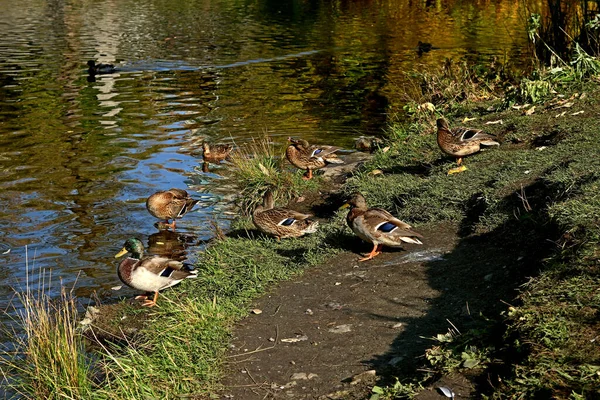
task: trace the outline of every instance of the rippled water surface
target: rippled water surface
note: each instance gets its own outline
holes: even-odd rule
[[[223,191],[216,191],[223,166],[206,174],[201,171],[199,145],[204,140],[240,143],[267,133],[278,143],[290,135],[349,148],[360,134],[380,134],[391,116],[399,111],[404,97],[400,85],[408,71],[441,64],[445,58],[484,58],[492,55],[519,60],[527,50],[523,4],[511,1],[348,1],[123,0],[83,1],[0,0],[0,254],[0,276],[6,284],[0,290],[0,308],[6,308],[12,287],[25,276],[26,255],[30,266],[52,268],[54,279],[70,286],[77,278],[76,293],[85,298],[96,292],[102,298],[117,295],[110,289],[119,284],[114,256],[127,237],[137,236],[154,247],[167,242],[193,259],[194,247],[212,235],[206,220],[215,216],[225,223]],[[145,199],[154,191],[171,187],[186,188],[203,203],[178,223],[177,234],[158,231],[145,208]],[[117,64],[118,73],[88,77],[85,64],[88,59]],[[431,52],[419,55],[415,48],[420,40],[436,46]]]

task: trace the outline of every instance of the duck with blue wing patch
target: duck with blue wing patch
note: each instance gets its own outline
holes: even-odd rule
[[[308,180],[312,178],[312,171],[322,168],[329,164],[342,164],[343,162],[335,153],[340,147],[328,146],[320,146],[310,145],[306,140],[300,139],[295,139],[291,137],[287,139],[290,143],[286,149],[286,157],[291,164],[300,169],[307,170],[302,179]]]
[[[482,146],[499,146],[500,144],[496,136],[486,133],[481,130],[477,129],[461,127],[457,127],[450,129],[446,120],[440,117],[437,121],[437,141],[440,148],[446,154],[456,157],[458,167],[448,171],[448,175],[462,172],[468,169],[462,163],[462,158],[480,151]]]
[[[141,241],[135,238],[130,238],[125,243],[123,248],[115,257],[120,257],[128,253],[132,254],[121,261],[117,269],[117,274],[122,282],[131,287],[142,291],[154,293],[153,299],[149,300],[146,296],[139,296],[135,299],[144,299],[143,306],[151,307],[155,305],[157,300],[159,291],[166,288],[173,286],[185,279],[196,277],[197,273],[194,269],[193,265],[174,260],[156,255],[152,256],[143,257],[144,251],[144,247]]]
[[[413,230],[411,226],[396,218],[386,210],[379,208],[368,208],[365,198],[359,193],[355,193],[343,207],[351,206],[347,216],[347,223],[356,235],[363,240],[373,244],[373,249],[369,254],[358,260],[363,261],[369,260],[380,254],[383,246],[394,247],[402,247],[403,243],[422,244],[420,240],[424,237]]]
[[[161,225],[175,229],[176,227],[176,219],[182,218],[187,213],[199,202],[196,200],[192,199],[186,191],[182,189],[172,188],[168,190],[156,192],[149,197],[146,202],[146,208],[150,214],[157,218],[166,221]],[[169,223],[169,219],[173,219],[171,223]]]
[[[277,237],[278,239],[292,237],[299,237],[309,233],[313,233],[317,230],[318,222],[310,220],[311,215],[301,213],[296,211],[281,207],[274,207],[273,193],[269,190],[264,195],[263,200],[263,204],[256,207],[253,213],[252,218],[255,225],[261,232]]]

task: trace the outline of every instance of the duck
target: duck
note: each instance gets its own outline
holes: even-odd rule
[[[417,50],[418,54],[421,55],[430,51],[435,48],[433,46],[431,43],[418,41]]]
[[[130,252],[130,256],[122,260],[117,267],[117,273],[120,280],[125,284],[131,287],[149,293],[153,291],[154,295],[152,299],[148,299],[147,295],[138,296],[135,298],[144,300],[141,306],[150,307],[155,306],[158,298],[159,291],[177,284],[185,279],[192,278],[196,278],[197,272],[192,265],[157,255],[144,257],[144,247],[141,241],[136,238],[129,238],[125,242],[122,250],[114,256],[118,258]]]
[[[319,222],[308,219],[313,215],[301,213],[290,209],[279,207],[274,207],[273,195],[271,190],[267,190],[263,197],[263,204],[256,207],[253,212],[252,216],[253,224],[262,232],[274,236],[279,240],[283,238],[293,238],[316,232]]]
[[[228,144],[217,144],[211,145],[207,142],[203,142],[202,146],[203,152],[203,157],[205,162],[209,162],[218,163],[227,158],[232,150],[234,145]]]
[[[422,235],[414,231],[410,225],[398,219],[386,210],[379,208],[369,208],[365,199],[361,193],[356,191],[342,208],[350,207],[346,220],[348,225],[356,235],[365,241],[373,244],[373,248],[371,252],[357,261],[361,262],[370,260],[380,254],[383,246],[394,247],[402,247],[404,243],[409,243],[421,245]]]
[[[90,60],[87,62],[88,68],[88,74],[92,75],[101,74],[110,74],[116,72],[117,70],[114,65],[110,64],[104,64],[102,63],[96,64],[94,60]]]
[[[436,120],[437,128],[437,142],[441,150],[447,154],[456,157],[458,167],[448,171],[448,175],[462,172],[468,169],[462,163],[463,157],[479,152],[482,146],[501,146],[496,136],[485,132],[479,129],[468,128],[464,127],[457,127],[450,129],[447,121],[443,117]]]
[[[181,218],[194,207],[199,200],[192,199],[186,191],[182,189],[172,188],[168,190],[156,192],[149,197],[146,202],[146,208],[152,216],[164,221],[161,226],[174,229],[176,228],[176,219]],[[172,223],[169,223],[169,219],[173,219]]]
[[[328,146],[311,146],[306,140],[293,138],[289,137],[288,140],[290,143],[286,149],[286,157],[291,164],[300,169],[307,170],[302,179],[308,180],[312,178],[313,174],[312,173],[314,170],[322,168],[329,164],[342,164],[343,162],[335,153],[340,147]]]

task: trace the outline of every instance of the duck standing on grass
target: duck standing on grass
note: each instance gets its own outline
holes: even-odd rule
[[[308,180],[312,178],[312,171],[318,169],[322,168],[329,164],[342,164],[343,160],[340,159],[334,154],[340,147],[328,146],[311,146],[306,140],[300,139],[295,139],[291,137],[287,139],[290,143],[286,150],[286,157],[291,164],[300,169],[306,170],[303,179]]]
[[[263,205],[258,205],[253,212],[252,219],[256,227],[262,232],[277,237],[277,239],[292,237],[299,237],[307,234],[316,232],[319,222],[308,219],[311,215],[305,214],[292,210],[281,207],[274,207],[274,202],[272,193],[269,189],[264,195],[263,200]]]
[[[443,118],[437,119],[437,141],[440,148],[446,154],[456,157],[458,167],[448,171],[448,175],[462,172],[468,169],[462,163],[462,158],[480,151],[482,146],[500,146],[495,135],[489,134],[482,131],[483,130],[461,127],[450,129],[447,121]]]
[[[183,217],[186,213],[190,211],[199,200],[192,199],[184,189],[171,188],[170,190],[156,192],[149,197],[146,202],[146,207],[150,214],[157,218],[165,221],[163,225],[170,228],[175,229],[176,225],[176,219]],[[169,219],[173,219],[172,223],[169,223]]]
[[[142,242],[135,238],[130,238],[125,243],[123,248],[119,253],[115,255],[115,259],[131,252],[131,255],[120,262],[117,271],[120,280],[127,285],[135,289],[154,293],[153,299],[149,301],[148,296],[137,296],[136,299],[144,299],[143,306],[150,307],[156,305],[159,291],[166,288],[173,286],[187,278],[195,278],[197,273],[192,265],[160,256],[151,256],[143,257],[144,249]]]
[[[369,260],[380,254],[383,246],[394,247],[402,247],[403,243],[423,244],[419,239],[424,237],[422,235],[412,230],[411,226],[396,218],[386,210],[378,208],[368,208],[365,198],[359,193],[355,193],[343,207],[351,206],[347,216],[347,223],[354,233],[363,240],[373,244],[373,249],[369,254],[358,260],[359,262]]]

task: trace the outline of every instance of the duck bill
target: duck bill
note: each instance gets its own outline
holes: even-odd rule
[[[338,210],[346,209],[346,208],[350,207],[350,204],[348,203],[346,203],[342,205]]]
[[[128,252],[127,249],[123,248],[123,249],[113,257],[118,258],[124,255]]]

